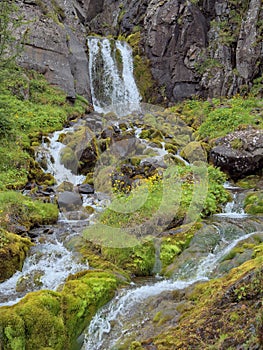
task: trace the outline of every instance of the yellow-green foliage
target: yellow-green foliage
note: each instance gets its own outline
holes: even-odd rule
[[[178,221],[183,220],[187,213],[189,214],[189,208],[193,199],[194,191],[196,188],[194,184],[194,171],[192,166],[178,165],[174,170],[171,178],[166,182],[157,174],[143,180],[141,185],[136,188],[127,195],[121,192],[116,195],[111,207],[105,210],[101,215],[99,219],[102,224],[115,227],[123,227],[136,226],[144,222],[148,222],[157,212],[159,217],[166,217],[169,210],[174,212],[174,218]],[[199,209],[197,203],[197,208],[192,211],[198,214],[192,219],[195,220],[200,216],[207,216],[220,211],[220,205],[226,202],[229,198],[228,192],[223,187],[226,177],[220,170],[208,165],[207,172],[208,175],[207,180],[202,179],[207,182],[207,194]],[[181,196],[174,192],[179,183],[180,186]],[[121,210],[123,207],[131,209],[123,212]],[[115,204],[120,210],[115,210]],[[138,209],[136,204],[138,201]],[[164,207],[167,203],[167,208]],[[192,218],[189,216],[189,220]]]
[[[263,191],[254,191],[250,193],[249,193],[245,199],[245,211],[249,214],[255,215],[263,213]]]
[[[88,108],[88,104],[81,99],[77,98],[75,104],[73,105],[66,101],[66,95],[61,91],[50,86],[42,76],[33,72],[27,72],[17,68],[7,70],[0,70],[0,190],[7,188],[22,188],[26,183],[30,165],[30,157],[34,155],[31,146],[37,145],[41,140],[42,135],[61,129],[65,122],[70,118],[75,118],[83,115]]]
[[[226,135],[226,134],[235,130],[239,127],[243,127],[248,125],[252,125],[258,128],[262,128],[263,126],[261,115],[263,110],[263,104],[261,100],[253,96],[244,97],[237,95],[230,99],[213,99],[210,101],[192,100],[188,100],[171,108],[170,110],[178,113],[183,120],[189,125],[197,129],[197,136],[200,138],[214,138]]]
[[[54,350],[69,350],[73,348],[77,338],[83,331],[97,310],[112,298],[117,287],[118,283],[117,277],[112,274],[100,271],[87,271],[70,277],[64,286],[61,292],[45,291],[41,291],[30,293],[17,304],[13,306],[0,308],[0,339],[1,345],[4,349],[17,350],[31,350],[42,349],[49,347]]]
[[[124,269],[132,275],[141,276],[146,276],[151,275],[154,266],[155,260],[155,249],[154,245],[152,241],[148,241],[137,245],[133,247],[123,248],[114,248],[102,247],[102,256],[107,260],[113,263],[117,266]]]
[[[36,225],[52,224],[56,222],[58,217],[58,210],[55,204],[48,203],[44,203],[40,201],[36,200],[32,200],[31,198],[24,196],[18,192],[11,191],[7,192],[0,192],[0,222],[1,226],[7,229],[12,230],[12,225],[17,224],[23,225],[28,229]]]
[[[26,257],[27,252],[32,244],[29,239],[21,237],[15,234],[6,231],[0,228],[0,258],[1,262],[0,267],[0,283],[7,279],[11,277],[16,271],[22,269],[23,263]]]

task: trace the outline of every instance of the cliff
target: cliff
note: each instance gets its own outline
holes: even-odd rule
[[[253,85],[254,81],[260,82],[262,78],[262,52],[263,9],[261,0],[240,1],[236,0],[191,1],[179,0],[125,1],[105,0],[96,1],[70,0],[26,0],[18,2],[30,28],[30,33],[21,62],[23,66],[36,69],[44,74],[50,82],[63,88],[71,98],[77,93],[90,98],[86,38],[88,34],[110,35],[117,37],[140,33],[139,56],[149,59],[152,76],[159,87],[157,101],[164,98],[171,102],[196,95],[203,97],[228,96],[238,93],[247,93]]]

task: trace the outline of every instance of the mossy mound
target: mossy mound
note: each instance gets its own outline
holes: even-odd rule
[[[262,317],[263,310],[261,301],[263,294],[263,281],[262,256],[245,263],[237,268],[233,269],[224,277],[204,283],[199,283],[194,286],[189,287],[184,293],[176,292],[173,293],[174,303],[179,314],[178,317],[177,325],[168,327],[157,336],[140,342],[135,342],[138,349],[143,349],[149,346],[159,349],[165,350],[176,349],[181,350],[194,349],[201,350],[222,349],[222,350],[242,348],[247,349],[261,349],[263,344],[262,333],[263,326]],[[156,319],[158,322],[162,314],[156,314]]]
[[[263,213],[263,191],[254,191],[250,193],[249,193],[245,199],[245,210],[248,214],[257,215],[262,215]]]
[[[120,248],[102,247],[102,256],[107,260],[111,262],[120,268],[124,269],[126,271],[131,275],[136,276],[148,276],[152,274],[155,261],[155,249],[153,241],[147,241],[140,244],[136,245],[132,247]]]
[[[197,231],[203,225],[200,223],[196,223],[193,225],[182,225],[176,230],[167,231],[165,236],[161,238],[160,253],[160,257],[162,272],[162,274],[171,275],[171,267],[175,260],[178,255],[189,246],[189,244],[194,235]]]
[[[56,350],[62,350],[71,349],[75,346],[77,338],[84,330],[97,310],[112,298],[119,282],[117,277],[114,274],[100,271],[84,271],[84,272],[71,276],[64,285],[61,292],[45,291],[41,291],[30,293],[17,304],[10,306],[0,308],[0,344],[5,349],[19,350],[26,349],[30,350],[43,349],[47,347]]]
[[[0,195],[0,218],[1,226],[12,232],[15,231],[17,225],[22,225],[28,230],[33,227],[37,225],[53,224],[56,223],[58,216],[58,210],[56,205],[49,203],[44,203],[40,201],[36,200],[32,200],[31,198],[24,196],[18,192],[10,191],[8,192],[1,192]]]
[[[23,263],[26,257],[27,252],[32,244],[30,240],[26,238],[23,238],[15,234],[6,231],[0,228],[0,258],[1,262],[0,269],[0,283],[11,277],[17,270],[21,270],[23,266]]]

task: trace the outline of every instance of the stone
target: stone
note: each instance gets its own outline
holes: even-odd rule
[[[82,199],[80,195],[74,192],[66,191],[59,193],[57,197],[57,201],[60,209],[68,211],[73,211],[77,209],[75,208],[80,208],[82,205]]]
[[[263,130],[258,130],[251,128],[247,128],[249,129],[236,131],[216,140],[216,144],[210,152],[209,158],[211,162],[229,175],[232,179],[237,180],[245,177],[249,175],[256,174],[262,171],[263,165]]]
[[[92,185],[88,184],[82,184],[78,186],[78,189],[79,193],[84,194],[93,194],[94,192],[94,187]]]

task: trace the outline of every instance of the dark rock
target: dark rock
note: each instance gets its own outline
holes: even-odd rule
[[[11,228],[13,233],[20,235],[22,235],[28,232],[28,230],[25,226],[17,224],[16,224],[11,227],[13,228]]]
[[[58,204],[60,209],[70,211],[70,210],[74,210],[82,206],[82,200],[80,195],[76,193],[67,191],[65,191],[58,194],[58,199],[57,197]]]
[[[19,4],[20,9],[25,19],[25,28],[27,28],[29,34],[23,53],[19,59],[20,65],[27,68],[36,70],[44,75],[49,82],[63,89],[67,94],[69,98],[75,99],[76,93],[84,96],[90,100],[90,95],[88,69],[88,59],[86,54],[85,31],[84,27],[78,18],[73,2],[69,1],[65,4],[61,0],[56,7],[53,1],[40,1],[20,1]],[[48,13],[53,16],[47,16]]]
[[[78,189],[79,193],[84,194],[93,194],[94,192],[94,187],[88,184],[82,184],[78,186]]]
[[[216,146],[211,149],[210,156],[210,160],[215,166],[220,167],[222,171],[226,172],[232,179],[237,180],[251,174],[255,174],[262,171],[263,163],[263,130],[248,129],[246,130],[237,131],[227,135],[226,137],[221,138],[216,141]]]

